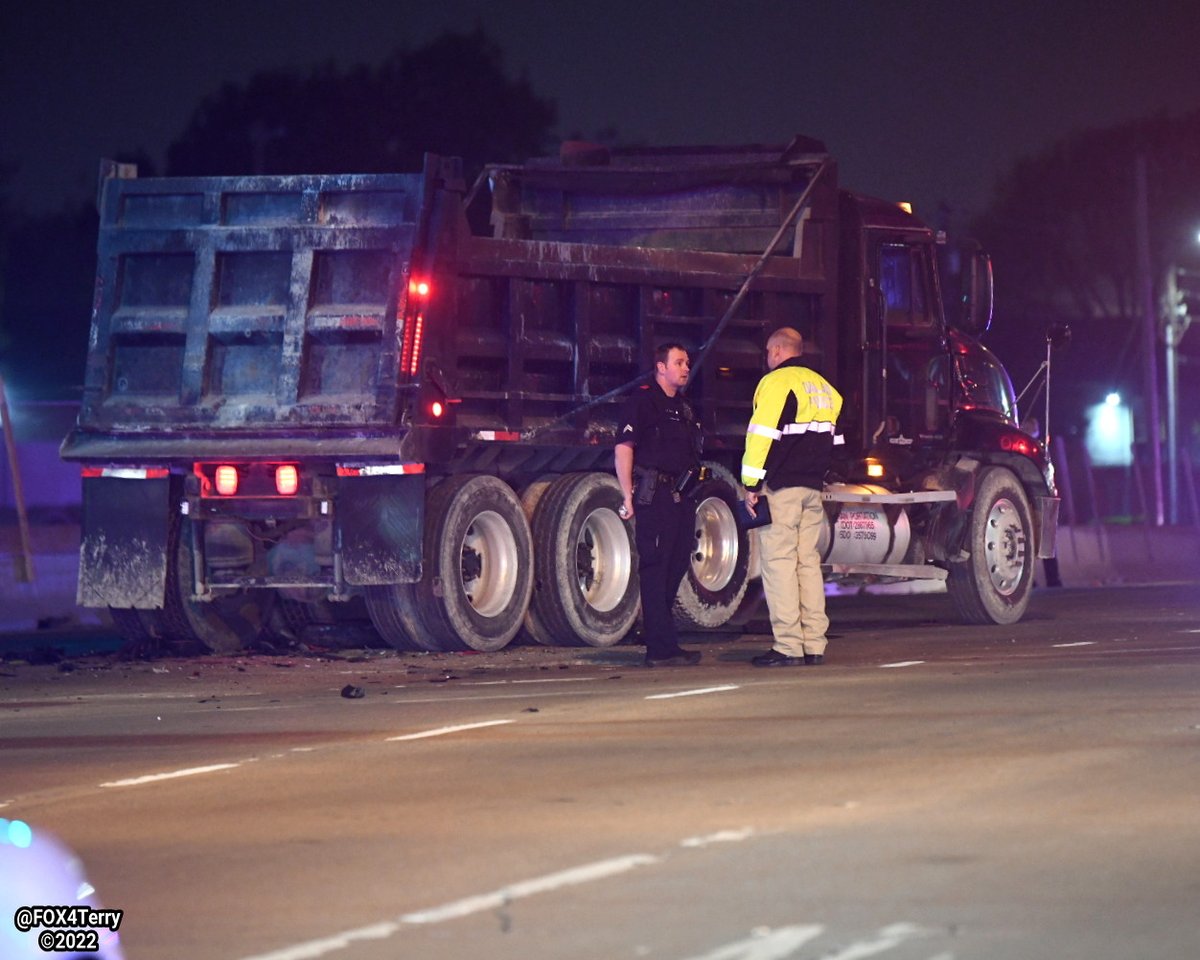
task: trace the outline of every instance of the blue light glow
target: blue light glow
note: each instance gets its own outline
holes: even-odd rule
[[[14,820],[8,822],[7,829],[7,837],[9,842],[14,846],[20,848],[28,848],[32,842],[33,836],[32,829],[25,822],[18,820]]]
[[[1120,404],[1118,395],[1111,393],[1104,403],[1095,405],[1088,410],[1088,426],[1086,438],[1087,451],[1092,464],[1099,467],[1116,466],[1129,466],[1132,462],[1133,425],[1132,412],[1128,407]],[[1112,401],[1113,396],[1117,398],[1117,402]]]

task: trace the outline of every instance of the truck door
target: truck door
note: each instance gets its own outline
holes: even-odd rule
[[[935,280],[932,251],[927,242],[915,243],[882,238],[873,247],[871,285],[875,293],[869,324],[874,327],[867,341],[875,345],[873,369],[867,372],[869,446],[887,459],[908,461],[946,438],[949,428],[950,368],[947,342]]]

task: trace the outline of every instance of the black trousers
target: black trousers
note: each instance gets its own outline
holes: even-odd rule
[[[638,573],[643,615],[643,638],[649,655],[653,657],[668,656],[678,650],[678,640],[671,611],[681,582],[686,572],[694,542],[694,504],[689,498],[677,503],[665,484],[661,484],[650,504],[636,507],[636,540],[639,564]]]

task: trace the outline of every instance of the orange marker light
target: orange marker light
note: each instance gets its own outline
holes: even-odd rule
[[[215,473],[215,485],[218,493],[224,496],[231,496],[236,493],[238,486],[238,475],[236,467],[229,465],[219,465]]]
[[[283,496],[291,496],[297,492],[299,485],[299,477],[297,467],[291,464],[277,466],[275,474],[275,481],[277,492]]]

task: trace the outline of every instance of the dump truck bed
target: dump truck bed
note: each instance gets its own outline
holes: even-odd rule
[[[421,175],[403,175],[147,179],[111,179],[103,187],[92,333],[83,401],[77,428],[64,447],[64,457],[102,458],[128,452],[132,443],[143,457],[170,456],[176,451],[194,453],[205,437],[222,439],[227,453],[244,438],[259,455],[276,443],[296,453],[298,441],[317,437],[327,450],[341,441],[356,451],[394,429],[398,399],[396,351],[397,296],[417,235],[426,182]]]
[[[690,393],[715,446],[740,444],[767,331],[784,323],[800,327],[817,359],[833,341],[837,175],[817,143],[787,147],[634,152],[595,166],[553,162],[487,168],[487,190],[467,196],[457,160],[429,156],[422,174],[108,180],[102,198],[96,297],[84,400],[78,426],[62,448],[67,459],[137,461],[246,456],[405,457],[459,464],[473,437],[502,435],[559,447],[603,447],[621,398],[593,407],[593,401],[645,374],[657,344],[678,339],[694,351],[720,328],[724,333],[694,372]],[[429,383],[453,406],[452,415],[431,423],[418,400]],[[738,290],[755,269],[756,281],[744,301]],[[418,303],[409,292],[409,280],[428,288]],[[768,263],[757,263],[774,238],[779,241]]]

